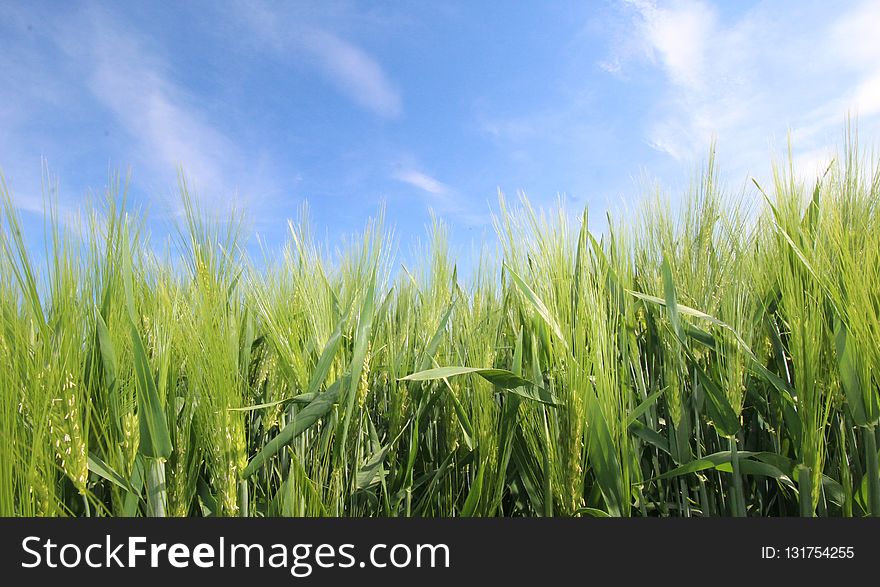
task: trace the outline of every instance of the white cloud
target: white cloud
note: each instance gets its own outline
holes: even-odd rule
[[[394,179],[413,186],[419,189],[434,195],[442,195],[450,191],[447,186],[436,179],[424,173],[414,169],[404,169],[393,173]]]
[[[283,188],[293,188],[295,172],[280,171],[262,146],[253,147],[232,120],[229,125],[176,80],[180,64],[157,39],[142,32],[134,22],[91,3],[65,12],[21,5],[10,9],[4,24],[12,28],[6,38],[0,37],[0,71],[10,83],[0,88],[0,158],[15,193],[16,204],[22,211],[42,212],[40,161],[45,157],[51,173],[60,175],[59,209],[74,210],[83,202],[86,190],[100,190],[107,169],[130,168],[132,190],[147,199],[155,215],[178,214],[183,210],[176,194],[178,168],[183,168],[194,196],[206,201],[205,210],[222,218],[233,208],[245,210],[257,229],[277,218],[268,212],[282,205]]]
[[[403,154],[399,158],[390,175],[392,179],[411,186],[419,190],[427,207],[438,213],[453,216],[461,223],[472,227],[486,225],[490,219],[488,202],[483,206],[468,202],[458,190],[451,186],[424,172],[410,154]]]
[[[674,0],[668,3],[650,0],[625,0],[623,4],[630,15],[632,28],[641,46],[642,60],[661,69],[664,78],[645,129],[647,144],[679,161],[701,158],[712,138],[717,138],[726,168],[742,174],[761,172],[753,167],[764,162],[769,151],[786,149],[786,132],[791,131],[795,158],[811,168],[822,165],[830,142],[840,138],[847,112],[857,115],[862,129],[877,127],[876,115],[880,113],[880,13],[877,2],[863,2],[843,10],[830,10],[826,4],[810,5],[798,4],[802,9],[794,12],[786,3],[760,2],[737,16],[722,18],[714,6],[700,0]],[[621,70],[633,68],[633,53],[630,49],[625,56],[613,55],[603,63],[620,63]]]
[[[402,110],[402,100],[396,88],[394,88],[381,66],[362,49],[326,31],[315,30],[303,35],[302,43],[316,58],[323,72],[337,87],[343,93],[360,106],[381,116],[391,118],[399,116]]]
[[[196,197],[211,199],[206,209],[219,216],[227,214],[231,208],[245,204],[251,213],[257,214],[279,191],[264,155],[243,148],[234,136],[222,130],[193,96],[173,81],[171,65],[162,57],[159,49],[124,23],[100,11],[87,11],[68,22],[59,22],[56,41],[69,58],[74,69],[83,73],[84,87],[129,137],[124,150],[113,155],[127,164],[133,164],[134,182],[162,200],[172,213],[179,214],[183,211],[179,199],[171,196],[177,183],[177,171],[182,168]]]
[[[182,165],[201,184],[213,192],[229,189],[226,174],[230,164],[236,159],[238,150],[232,141],[188,106],[179,89],[174,86],[132,41],[106,31],[93,46],[96,65],[87,83],[95,97],[111,111],[117,121],[139,145],[138,155],[153,171],[164,170],[163,176]]]
[[[706,147],[713,134],[722,128],[732,128],[741,123],[748,104],[742,98],[749,96],[748,62],[751,56],[744,46],[745,31],[750,25],[747,21],[728,29],[720,27],[717,16],[709,7],[698,1],[678,1],[661,6],[651,1],[627,2],[636,9],[634,25],[642,40],[644,53],[664,71],[670,91],[662,97],[664,114],[651,124],[647,139],[651,146],[678,159],[687,159]]]
[[[853,101],[854,106],[858,113],[863,116],[872,115],[880,112],[880,70],[860,83],[855,93],[855,97]]]
[[[641,27],[648,43],[649,50],[658,53],[666,70],[674,83],[692,89],[699,89],[704,85],[705,56],[707,44],[712,41],[710,37],[716,25],[714,13],[700,3],[677,2],[665,8],[661,8],[652,2],[629,2],[637,8],[643,20]]]
[[[876,33],[880,27],[880,3],[869,1],[864,1],[832,23],[828,41],[835,47],[837,53],[841,58],[840,66],[849,67],[873,69],[880,67],[880,36]]]
[[[378,61],[365,50],[324,26],[303,22],[302,15],[285,13],[282,8],[256,1],[241,3],[236,13],[256,37],[257,45],[266,47],[285,58],[306,56],[313,66],[343,94],[360,107],[386,118],[396,118],[402,113],[403,107],[400,92]]]

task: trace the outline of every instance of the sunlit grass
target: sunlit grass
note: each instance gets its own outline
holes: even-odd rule
[[[396,270],[381,216],[336,257],[313,239],[306,216],[292,225],[282,253],[256,266],[243,253],[242,217],[212,220],[180,184],[184,215],[174,251],[159,257],[148,243],[143,218],[126,207],[123,183],[112,181],[104,203],[71,227],[48,210],[46,263],[37,264],[25,245],[12,195],[2,186],[3,217],[0,244],[0,515],[435,516],[849,516],[880,515],[877,436],[880,371],[880,171],[853,143],[816,183],[800,184],[791,169],[777,169],[772,185],[756,187],[750,208],[722,191],[712,155],[694,187],[675,205],[653,196],[626,226],[611,219],[605,234],[590,234],[586,217],[499,201],[497,257],[485,254],[467,280],[459,276],[441,221],[430,227],[430,245],[413,265]]]

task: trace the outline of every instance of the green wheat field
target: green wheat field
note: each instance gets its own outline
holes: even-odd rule
[[[36,257],[26,246],[13,196],[3,183],[0,258],[0,516],[859,516],[880,515],[877,432],[880,383],[880,165],[850,141],[822,176],[801,180],[789,164],[777,166],[773,180],[736,196],[722,189],[711,154],[689,190],[669,200],[652,193],[622,220],[610,215],[601,234],[590,233],[587,213],[535,209],[523,198],[513,206],[501,199],[493,221],[496,235],[467,276],[459,275],[441,221],[429,229],[428,244],[410,267],[397,262],[381,215],[345,247],[314,240],[307,219],[292,223],[283,252],[258,261],[244,253],[244,217],[210,217],[181,181],[180,198],[186,212],[169,247],[149,241],[144,214],[126,205],[124,180],[111,181],[105,198],[67,223],[50,204],[46,214],[46,253]]]

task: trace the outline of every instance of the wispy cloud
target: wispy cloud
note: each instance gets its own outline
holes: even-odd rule
[[[449,187],[438,180],[422,172],[415,169],[403,169],[393,173],[393,178],[399,181],[410,185],[430,194],[437,195],[443,195],[449,193]]]
[[[838,20],[833,23],[826,44],[833,46],[841,68],[853,71],[859,78],[854,95],[844,97],[851,99],[852,105],[862,116],[880,113],[880,36],[876,35],[880,27],[880,6],[875,2],[863,2],[852,10],[843,14]]]
[[[322,71],[343,94],[360,106],[381,116],[391,118],[399,116],[402,111],[402,102],[399,92],[392,84],[380,64],[359,47],[329,32],[320,30],[313,30],[303,34],[301,41],[304,47],[314,56]]]
[[[242,154],[231,139],[218,130],[189,104],[184,92],[170,82],[162,70],[162,65],[128,35],[123,36],[101,25],[99,35],[94,35],[90,50],[95,66],[88,78],[88,86],[96,99],[111,111],[116,121],[136,141],[138,159],[149,168],[149,172],[160,172],[164,177],[181,165],[209,191],[215,193],[230,190],[228,172]]]
[[[72,130],[65,124],[75,116],[70,112],[89,112],[88,124],[103,126],[124,139],[115,144],[112,160],[132,168],[134,184],[173,213],[180,213],[179,200],[169,197],[176,185],[178,169],[182,168],[199,195],[211,198],[211,210],[223,215],[233,206],[244,204],[255,212],[278,191],[263,154],[243,149],[234,136],[220,129],[193,95],[173,81],[172,66],[162,55],[161,48],[138,32],[131,24],[95,7],[48,18],[29,15],[26,20],[42,21],[42,53],[31,53],[28,58],[39,65],[33,74],[35,84],[18,86],[14,101],[21,104],[15,113],[14,135],[25,141],[37,142],[40,156],[48,150],[58,153],[73,152],[80,156],[102,156],[99,148],[89,152],[78,141],[95,140],[69,134]],[[30,128],[48,112],[59,117],[58,125],[50,135],[35,137]],[[24,159],[34,156],[28,151],[23,154],[6,153],[18,168],[34,167],[40,160],[25,164]],[[49,160],[50,167],[64,166],[64,161]],[[29,109],[28,101],[38,101],[41,107]]]
[[[626,0],[622,4],[631,17],[631,29],[642,51],[632,51],[632,41],[626,40],[626,51],[599,63],[599,67],[614,74],[644,62],[661,70],[666,82],[654,103],[655,110],[645,130],[647,142],[657,150],[681,161],[697,158],[715,136],[722,150],[730,153],[728,167],[740,172],[749,172],[749,162],[761,161],[775,137],[775,148],[784,147],[785,133],[791,130],[796,157],[813,166],[820,165],[830,140],[839,137],[847,111],[860,115],[860,122],[866,127],[877,122],[871,118],[880,113],[880,41],[875,33],[880,27],[880,6],[867,1],[836,13],[840,18],[828,20],[829,9],[823,4],[794,13],[781,3],[761,2],[738,16],[721,18],[713,6],[700,0],[674,0],[668,3],[651,0]]]
[[[674,3],[667,8],[660,8],[654,2],[629,0],[629,4],[635,7],[642,17],[641,30],[647,41],[649,50],[657,55],[673,83],[694,90],[704,89],[706,80],[706,54],[711,37],[717,26],[716,17],[713,11],[700,3]]]
[[[360,107],[382,117],[395,118],[401,115],[404,107],[400,91],[377,59],[364,49],[340,34],[314,22],[304,21],[301,16],[284,13],[281,8],[258,2],[241,3],[236,14],[240,15],[252,34],[256,35],[257,44],[269,48],[283,58],[306,58],[338,91]]]
[[[748,78],[752,64],[748,61],[756,55],[748,47],[750,20],[742,21],[731,27],[722,27],[713,9],[699,1],[678,1],[660,5],[650,0],[625,2],[634,9],[633,24],[643,44],[644,56],[663,71],[668,81],[668,93],[662,96],[662,114],[650,125],[647,138],[652,147],[677,159],[688,159],[705,147],[713,134],[745,123],[745,114],[750,110],[748,101],[753,94],[750,90],[754,82]]]
[[[404,154],[393,167],[390,176],[394,180],[415,188],[416,192],[422,199],[426,207],[438,213],[454,217],[457,221],[470,226],[479,226],[487,224],[490,218],[488,205],[482,206],[470,200],[453,186],[424,171],[412,155]]]

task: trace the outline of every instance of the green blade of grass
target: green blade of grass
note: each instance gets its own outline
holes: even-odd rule
[[[294,439],[311,427],[320,419],[326,415],[339,398],[341,388],[345,378],[337,381],[300,411],[296,415],[293,420],[289,423],[252,458],[241,474],[243,479],[247,479],[263,466],[267,461],[281,450]]]
[[[557,405],[557,401],[543,388],[505,369],[450,366],[428,369],[399,378],[403,381],[431,381],[469,374],[476,374],[496,386],[509,392],[537,402],[553,406]]]

